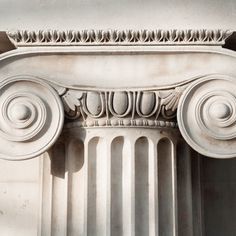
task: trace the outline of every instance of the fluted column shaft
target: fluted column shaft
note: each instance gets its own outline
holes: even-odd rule
[[[48,223],[42,225],[43,236],[52,235],[62,236],[85,235],[110,235],[117,236],[167,235],[174,236],[178,234],[177,187],[177,145],[180,137],[177,129],[113,128],[91,128],[83,129],[74,127],[64,130],[62,141],[58,143],[50,153],[51,161],[51,171],[48,167],[50,163],[44,158],[44,175],[51,177],[43,180],[42,187],[43,198],[42,203],[43,220]],[[50,203],[44,204],[49,195],[52,197]],[[49,215],[44,213],[52,211]]]

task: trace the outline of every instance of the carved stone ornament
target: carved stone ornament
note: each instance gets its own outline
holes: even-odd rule
[[[85,91],[80,88],[75,89],[61,88],[56,87],[62,99],[67,120],[76,120],[76,126],[87,127],[147,127],[151,128],[162,127],[168,127],[173,128],[177,126],[175,119],[178,102],[181,95],[187,85],[182,85],[171,89],[162,89],[154,88],[151,90],[131,90],[125,91],[121,90],[105,91]],[[67,124],[68,127],[75,124],[74,122],[71,124]]]
[[[228,158],[236,156],[236,87],[235,78],[227,76],[215,75],[213,76],[207,76],[193,82],[184,92],[180,100],[178,108],[178,122],[179,128],[183,136],[190,146],[203,155],[219,158]]]
[[[106,91],[92,90],[83,90],[83,88],[69,88],[60,86],[52,82],[48,82],[38,77],[23,75],[18,76],[6,78],[0,85],[1,96],[0,97],[0,104],[1,110],[0,117],[1,121],[0,128],[0,142],[2,142],[0,149],[0,158],[11,160],[19,160],[31,158],[39,155],[49,149],[59,137],[64,123],[64,112],[66,116],[66,127],[70,128],[74,126],[87,128],[98,127],[124,127],[173,128],[177,127],[175,119],[178,102],[182,93],[186,87],[186,84],[170,89],[163,89],[153,88],[153,90]]]
[[[89,131],[103,128],[104,133],[110,128],[123,128],[157,129],[166,132],[178,132],[178,126],[182,135],[188,144],[198,152],[204,155],[217,158],[228,158],[236,156],[236,80],[235,53],[221,47],[232,32],[228,30],[202,30],[94,30],[72,31],[19,31],[6,33],[16,49],[0,54],[0,144],[0,158],[12,160],[26,159],[38,156],[50,148],[58,139],[63,128],[65,132],[75,127]]]
[[[0,157],[4,159],[16,160],[23,159],[27,159],[39,155],[47,150],[57,139],[62,130],[64,119],[63,107],[60,99],[55,90],[46,83],[36,78],[27,76],[18,76],[9,78],[1,82],[0,87],[0,105],[1,109],[0,116],[1,123],[0,124]]]
[[[25,30],[13,32],[8,32],[8,36],[14,45],[19,46],[31,46],[54,45],[124,45],[180,45],[178,44],[187,45],[222,45],[225,43],[225,39],[231,35],[233,31],[227,30],[209,30],[205,29],[201,30],[164,30],[161,29],[157,30],[87,30],[77,31],[73,30],[63,31],[52,30],[44,31],[29,31]]]

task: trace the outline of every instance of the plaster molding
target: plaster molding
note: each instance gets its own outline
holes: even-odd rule
[[[31,76],[19,75],[4,80],[0,85],[1,96],[0,101],[1,112],[0,117],[1,122],[0,127],[0,158],[14,160],[28,159],[39,155],[49,149],[59,137],[63,126],[70,129],[76,127],[91,128],[95,127],[110,128],[124,127],[129,128],[133,127],[142,128],[177,128],[175,117],[177,112],[178,126],[182,135],[188,144],[198,152],[204,155],[217,158],[228,158],[236,156],[235,140],[236,136],[236,107],[236,87],[235,78],[225,75],[211,75],[196,79],[185,84],[176,85],[171,88],[166,89],[155,87],[151,90],[147,89],[138,90],[132,89],[126,90],[85,90],[81,87],[62,87],[50,81]],[[66,118],[64,122],[64,112]]]
[[[223,75],[216,75],[212,76],[206,76],[193,82],[184,92],[179,102],[177,114],[179,128],[184,138],[189,145],[198,152],[206,156],[218,158],[231,158],[236,156],[236,147],[235,143],[236,133],[236,85],[234,77]]]
[[[11,160],[21,160],[36,157],[49,149],[59,137],[64,124],[66,128],[81,127],[87,128],[96,127],[125,127],[168,128],[176,128],[177,124],[174,118],[176,114],[177,105],[181,95],[187,86],[187,84],[177,86],[170,89],[162,89],[154,88],[150,91],[149,89],[124,91],[116,90],[84,90],[78,87],[70,88],[60,86],[50,81],[33,76],[23,75],[19,75],[4,79],[0,85],[1,96],[0,97],[0,105],[1,109],[0,116],[0,140],[1,144],[0,151],[0,158]],[[67,119],[64,122],[64,112]]]
[[[201,154],[218,158],[227,158],[236,156],[234,141],[235,92],[235,52],[220,47],[231,31],[215,30],[159,31],[114,31],[73,31],[60,32],[56,31],[36,32],[20,32],[7,35],[14,41],[17,48],[0,56],[2,66],[0,72],[2,78],[8,78],[0,83],[4,95],[8,88],[13,87],[8,97],[1,96],[0,103],[3,110],[0,120],[4,121],[0,128],[0,142],[3,143],[0,158],[16,160],[31,158],[36,156],[49,149],[59,136],[63,126],[69,129],[76,127],[89,129],[98,128],[104,132],[113,128],[147,128],[170,132],[178,126],[182,135],[191,147]],[[14,113],[10,107],[12,101],[26,101],[26,105],[22,102]],[[24,89],[18,92],[19,82],[24,84]],[[35,108],[37,115],[33,116]]]
[[[116,89],[96,89],[91,90],[76,86],[72,87],[62,86],[47,80],[32,76],[18,75],[4,80],[0,85],[1,96],[0,101],[1,110],[0,117],[1,122],[0,129],[0,140],[2,144],[0,148],[0,158],[14,160],[28,159],[39,155],[50,148],[59,137],[63,126],[68,130],[75,127],[92,128],[100,127],[105,128],[129,128],[133,127],[159,129],[167,128],[172,129],[177,127],[176,114],[180,132],[189,145],[198,152],[204,155],[217,158],[228,158],[236,156],[235,140],[236,136],[236,107],[236,87],[235,78],[225,75],[210,75],[195,79],[183,84],[176,85],[165,89],[156,87],[150,88],[122,90]],[[64,114],[67,119],[64,121]]]
[[[151,90],[147,89],[137,90],[133,89],[125,90],[90,90],[83,90],[83,88],[63,88],[55,85],[55,87],[60,95],[62,100],[67,118],[72,120],[80,118],[84,120],[89,119],[128,119],[132,120],[137,119],[145,119],[147,118],[155,120],[160,118],[169,120],[175,117],[178,103],[181,95],[188,84],[178,85],[170,89],[161,89],[153,87]]]
[[[27,46],[57,46],[61,45],[65,46],[104,45],[139,45],[180,45],[224,45],[225,41],[232,33],[233,31],[217,29],[216,30],[202,29],[176,30],[178,29],[168,30],[159,29],[155,30],[112,30],[83,30],[79,31],[71,30],[64,31],[50,30],[43,31],[43,30],[36,31],[20,30],[13,32],[8,32],[7,35],[11,41],[16,47]]]
[[[88,128],[99,128],[97,127],[104,128],[146,128],[151,129],[149,128],[156,129],[162,129],[167,128],[169,129],[178,128],[178,124],[175,120],[171,120],[171,121],[166,120],[144,119],[129,119],[125,118],[127,119],[104,119],[106,120],[98,119],[96,120],[92,119],[81,121],[77,121],[77,120],[69,122],[65,124],[65,129],[72,129],[77,127]]]
[[[49,84],[42,80],[31,76],[17,76],[8,78],[1,82],[0,87],[0,108],[1,106],[0,118],[1,122],[0,127],[0,159],[17,160],[28,159],[40,155],[51,147],[60,135],[64,122],[64,115],[62,103],[57,93]]]

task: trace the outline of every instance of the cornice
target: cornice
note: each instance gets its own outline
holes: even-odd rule
[[[138,45],[188,45],[205,45],[220,46],[225,44],[225,40],[233,33],[229,30],[214,29],[216,30],[208,29],[197,29],[179,30],[175,29],[171,30],[164,30],[160,29],[152,30],[115,30],[111,29],[109,30],[80,30],[82,31],[70,30],[61,31],[55,30],[42,30],[36,31],[20,30],[13,32],[7,32],[7,35],[10,40],[16,47],[27,46],[72,46],[95,45],[93,46],[102,45],[106,46],[111,45],[131,45],[129,46]]]

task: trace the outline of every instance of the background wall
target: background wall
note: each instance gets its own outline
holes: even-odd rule
[[[209,158],[204,157],[202,160],[202,178],[203,204],[202,208],[205,232],[204,236],[236,236],[236,226],[235,222],[236,214],[236,158],[225,160],[220,160]]]
[[[29,29],[68,29],[97,28],[101,29],[112,28],[193,28],[225,28],[236,29],[236,0],[168,0],[164,1],[158,0],[77,0],[0,0],[0,30]]]

